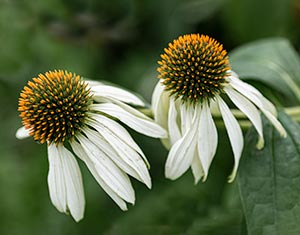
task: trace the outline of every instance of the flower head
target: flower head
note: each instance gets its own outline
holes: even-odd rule
[[[89,106],[92,102],[92,96],[90,91],[87,87],[88,83],[82,80],[80,76],[71,73],[60,71],[55,71],[53,72],[46,72],[46,75],[40,74],[37,78],[33,78],[33,81],[29,81],[27,86],[24,87],[19,100],[19,107],[20,115],[24,127],[29,130],[29,134],[37,141],[44,144],[45,142],[58,144],[73,139],[84,125],[89,110]]]
[[[157,123],[169,131],[169,137],[161,140],[170,150],[165,167],[165,174],[167,178],[176,179],[191,167],[196,183],[201,179],[206,180],[209,168],[216,152],[218,141],[217,130],[212,115],[216,111],[222,115],[231,144],[235,160],[234,169],[228,180],[232,181],[235,177],[243,146],[243,137],[241,129],[237,121],[222,97],[227,95],[236,107],[240,109],[249,119],[257,130],[259,137],[257,148],[262,148],[264,144],[260,110],[284,137],[286,132],[276,117],[276,110],[272,103],[265,98],[258,90],[240,80],[237,75],[231,69],[227,54],[222,45],[208,36],[195,34],[181,36],[170,43],[161,56],[158,70],[160,80],[156,86],[152,98],[153,115]]]
[[[134,204],[135,200],[134,192],[128,174],[151,187],[151,180],[148,170],[149,164],[143,153],[124,127],[119,124],[115,119],[119,120],[135,130],[149,136],[159,138],[166,136],[166,132],[149,118],[131,106],[144,106],[143,101],[131,93],[122,89],[97,82],[83,80],[80,76],[64,71],[59,70],[42,74],[28,82],[21,93],[19,101],[19,110],[23,125],[17,132],[16,137],[21,138],[31,136],[40,143],[47,143],[49,164],[48,183],[51,201],[60,212],[70,213],[77,222],[83,218],[85,201],[81,173],[74,153],[85,163],[97,181],[104,190],[118,205],[123,210],[127,210],[126,202]],[[68,143],[74,152],[66,149]]]
[[[160,66],[158,69],[160,79],[161,79],[166,91],[170,91],[171,95],[173,95],[175,99],[180,98],[183,102],[194,103],[208,101],[216,95],[221,93],[226,82],[227,73],[230,69],[230,67],[226,51],[223,48],[223,46],[208,36],[196,34],[182,36],[170,43],[168,48],[164,49],[165,53],[161,56],[162,60],[158,62]]]

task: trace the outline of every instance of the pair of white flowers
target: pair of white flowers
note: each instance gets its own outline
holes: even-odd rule
[[[158,70],[160,80],[153,91],[152,102],[154,121],[139,111],[136,107],[144,107],[145,103],[135,95],[123,89],[93,81],[86,81],[74,74],[62,71],[47,72],[30,81],[21,93],[19,101],[19,109],[23,125],[17,132],[17,138],[32,137],[40,143],[47,142],[49,163],[48,184],[51,201],[60,212],[70,213],[77,222],[83,218],[85,205],[84,193],[81,173],[75,155],[83,161],[99,184],[123,211],[128,209],[126,203],[135,204],[135,194],[128,175],[134,177],[151,189],[151,179],[149,173],[149,164],[144,154],[120,122],[138,132],[151,137],[160,138],[165,146],[170,150],[165,167],[165,176],[173,180],[178,178],[191,167],[196,183],[202,178],[203,182],[207,177],[210,165],[216,152],[218,141],[217,130],[211,113],[221,112],[234,154],[235,164],[229,181],[234,179],[243,147],[243,136],[240,126],[222,97],[226,94],[231,100],[252,122],[259,135],[258,147],[263,148],[263,134],[260,110],[284,137],[286,132],[276,118],[276,109],[258,90],[240,80],[230,68],[226,52],[218,42],[206,36],[194,34],[183,36],[173,41],[165,51]]]

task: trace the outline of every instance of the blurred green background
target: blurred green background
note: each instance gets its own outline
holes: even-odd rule
[[[157,81],[156,67],[159,56],[170,41],[183,34],[190,33],[208,34],[221,42],[228,51],[245,43],[262,38],[278,36],[288,38],[296,49],[300,49],[300,0],[162,0],[158,1],[142,0],[116,0],[112,1],[96,0],[42,0],[0,0],[0,7],[0,125],[0,235],[69,234],[118,234],[187,234],[191,235],[212,234],[246,234],[245,223],[241,208],[236,184],[227,184],[226,180],[232,166],[232,154],[227,138],[219,139],[220,144],[207,181],[194,186],[191,171],[175,182],[164,179],[163,168],[167,153],[158,140],[154,140],[131,132],[137,142],[144,151],[151,164],[151,174],[153,181],[153,189],[149,190],[137,181],[133,180],[137,200],[135,207],[129,206],[129,212],[122,212],[97,184],[84,165],[79,162],[83,173],[86,201],[85,217],[78,225],[71,217],[60,213],[52,206],[48,193],[47,178],[48,166],[46,146],[37,144],[31,139],[20,141],[15,138],[15,132],[21,123],[17,110],[19,93],[28,80],[42,72],[55,69],[65,69],[89,78],[106,80],[137,92],[149,101],[154,86]]]

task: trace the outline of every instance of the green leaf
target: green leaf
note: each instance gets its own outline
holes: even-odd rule
[[[238,74],[241,79],[252,79],[263,83],[271,88],[276,90],[292,100],[296,98],[299,103],[300,99],[300,58],[287,39],[280,38],[270,38],[249,43],[237,48],[230,53],[230,60],[233,70]]]
[[[279,134],[268,121],[264,121],[264,127],[265,147],[261,150],[257,150],[255,147],[257,140],[257,134],[252,127],[246,135],[245,147],[240,166],[238,178],[241,199],[246,219],[248,231],[249,235],[253,235],[296,234],[300,234],[300,225],[299,221],[300,217],[300,126],[284,113],[280,113],[279,119],[284,126],[288,134],[287,138],[282,138]]]

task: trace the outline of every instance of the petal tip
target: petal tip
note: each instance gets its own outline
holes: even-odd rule
[[[256,148],[259,150],[263,149],[264,145],[264,139],[261,137],[259,137],[259,139],[256,145]]]
[[[236,174],[237,173],[235,169],[228,178],[227,182],[230,183],[231,183],[235,180]]]
[[[16,136],[16,138],[21,140],[26,138],[30,136],[29,131],[27,128],[26,130],[24,126],[20,128],[16,131],[15,138]]]

